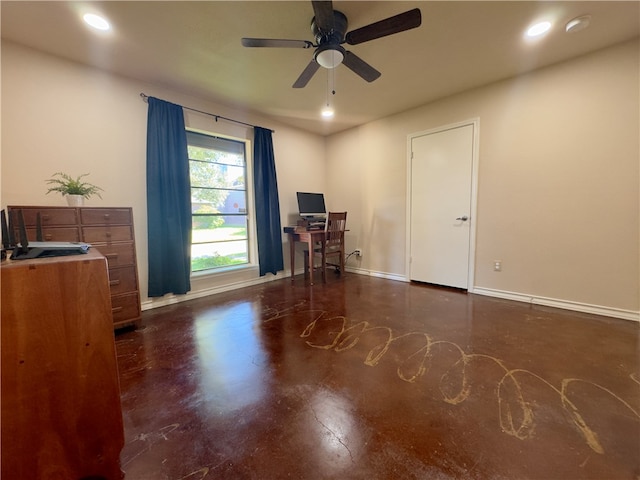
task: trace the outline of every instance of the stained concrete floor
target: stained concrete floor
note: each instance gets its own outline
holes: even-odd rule
[[[639,325],[634,322],[484,297],[457,291],[351,274],[342,279],[328,274],[328,283],[309,287],[300,275],[293,284],[287,279],[143,312],[144,327],[136,331],[121,331],[116,337],[126,441],[120,460],[127,480],[274,479],[598,479],[640,479],[640,390]]]

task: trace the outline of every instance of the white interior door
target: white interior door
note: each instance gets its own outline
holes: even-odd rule
[[[467,124],[410,138],[411,157],[410,182],[410,279],[425,282],[465,289],[469,287],[469,272],[471,231],[474,125]]]

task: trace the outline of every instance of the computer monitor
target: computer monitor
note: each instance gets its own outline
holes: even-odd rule
[[[297,192],[297,198],[300,216],[302,217],[311,218],[326,217],[326,210],[323,193],[319,193]]]

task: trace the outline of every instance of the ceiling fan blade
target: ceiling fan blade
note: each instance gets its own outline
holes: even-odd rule
[[[315,18],[315,23],[319,30],[323,32],[329,32],[333,30],[334,26],[334,15],[333,10],[332,1],[320,1],[312,0],[312,2]]]
[[[320,65],[313,59],[307,66],[298,78],[293,85],[293,88],[301,88],[305,87],[310,80],[320,67]]]
[[[354,30],[346,34],[345,40],[348,45],[355,45],[379,38],[415,28],[421,25],[421,14],[420,9],[416,8],[388,18]]]
[[[381,76],[381,73],[367,63],[356,55],[346,50],[344,58],[342,63],[358,75],[368,82],[372,82]]]
[[[313,47],[312,42],[301,40],[273,39],[251,38],[242,38],[242,45],[245,47],[267,47],[290,48],[309,48]]]

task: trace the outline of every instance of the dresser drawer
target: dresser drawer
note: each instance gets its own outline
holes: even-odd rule
[[[114,324],[121,322],[132,320],[130,321],[138,321],[140,314],[138,292],[129,294],[113,296],[111,299],[112,303],[112,313]]]
[[[80,211],[81,219],[81,223],[87,225],[93,224],[100,225],[132,224],[131,210],[126,208],[120,209],[115,209],[111,208],[107,209],[102,209],[82,208]]]
[[[134,266],[128,266],[124,267],[109,268],[109,283],[111,291],[111,295],[116,295],[125,293],[134,292],[138,290],[137,286],[136,275]]]
[[[47,241],[79,242],[80,238],[79,229],[71,227],[42,227],[42,240]],[[29,241],[36,241],[37,237],[37,233],[36,228],[27,228],[27,237]],[[19,240],[19,234],[16,232],[15,240]]]
[[[88,243],[97,243],[102,242],[107,243],[117,241],[122,241],[133,240],[133,232],[131,226],[98,226],[94,227],[82,227],[83,240]]]
[[[17,228],[19,224],[18,219],[19,211],[22,211],[24,222],[26,226],[37,226],[37,215],[40,211],[40,218],[42,227],[49,225],[75,225],[78,223],[77,212],[76,208],[49,208],[45,209],[12,207],[11,213],[13,226]]]
[[[92,244],[96,249],[107,258],[108,264],[110,268],[126,265],[135,265],[135,251],[133,243],[113,243],[111,244]]]

